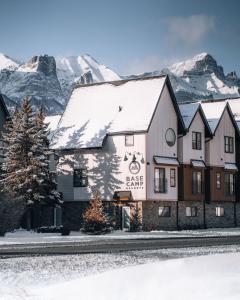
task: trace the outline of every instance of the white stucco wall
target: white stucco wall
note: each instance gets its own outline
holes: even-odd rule
[[[59,191],[63,192],[64,201],[82,201],[90,200],[96,190],[100,190],[103,200],[111,200],[115,191],[123,191],[130,190],[132,193],[133,200],[146,200],[146,171],[145,142],[145,134],[134,134],[134,146],[125,146],[125,135],[108,136],[103,149],[83,150],[75,151],[75,154],[69,154],[61,155],[58,167],[58,183]],[[73,187],[73,169],[77,167],[88,169],[88,178],[89,182],[88,187]],[[140,166],[140,171],[136,174],[130,174],[129,165],[132,160],[134,150],[137,161]],[[124,161],[125,153],[129,160]]]
[[[215,166],[221,166],[223,167],[225,162],[235,163],[236,162],[235,155],[236,157],[235,148],[235,130],[227,110],[225,110],[221,120],[214,136],[210,141],[206,143],[206,161],[208,165]],[[228,153],[225,153],[224,148],[224,136],[230,136],[234,138],[234,151],[232,154]]]
[[[183,136],[178,139],[178,157],[180,162],[186,164],[190,164],[190,160],[192,159],[199,160],[204,160],[205,162],[205,127],[203,121],[199,112],[198,111],[195,117],[196,118],[194,118],[187,134]],[[192,132],[201,132],[202,141],[202,145],[201,150],[193,149],[192,148]]]
[[[166,177],[168,184],[167,193],[154,193],[154,170],[157,165],[155,165],[153,160],[153,156],[161,156],[177,158],[177,139],[176,140],[175,145],[171,147],[166,143],[165,138],[166,130],[171,127],[175,133],[177,138],[177,116],[167,86],[165,86],[162,93],[160,100],[150,127],[146,137],[147,145],[146,151],[147,161],[148,162],[147,169],[147,199],[152,200],[171,200],[176,201],[178,196],[177,185],[176,183],[176,187],[170,187],[170,166],[165,166]],[[177,167],[176,170],[176,178],[177,176]],[[176,182],[177,184],[177,177]]]

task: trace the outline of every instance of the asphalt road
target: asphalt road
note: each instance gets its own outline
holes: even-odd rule
[[[12,256],[53,255],[95,253],[104,253],[137,250],[148,250],[172,248],[201,247],[233,245],[240,245],[240,235],[238,236],[222,236],[200,237],[158,238],[150,239],[106,239],[94,241],[76,242],[41,243],[14,245],[0,245],[0,258]]]

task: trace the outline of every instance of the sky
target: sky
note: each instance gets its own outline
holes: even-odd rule
[[[171,64],[191,57],[202,52],[208,52],[224,67],[225,73],[235,70],[240,76],[240,20],[239,16],[240,6],[239,0],[139,0],[40,0],[0,0],[0,52],[22,61],[26,61],[35,55],[45,54],[59,56],[79,55],[88,53],[99,62],[105,64],[116,72],[122,75],[158,70]]]

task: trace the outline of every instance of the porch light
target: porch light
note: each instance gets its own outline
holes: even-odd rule
[[[125,153],[124,160],[125,161],[129,160],[128,159],[126,154]]]

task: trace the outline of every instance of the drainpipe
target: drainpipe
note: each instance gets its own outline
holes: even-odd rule
[[[180,200],[177,200],[176,203],[176,225],[178,231],[179,229],[178,216],[179,215],[178,202]]]

